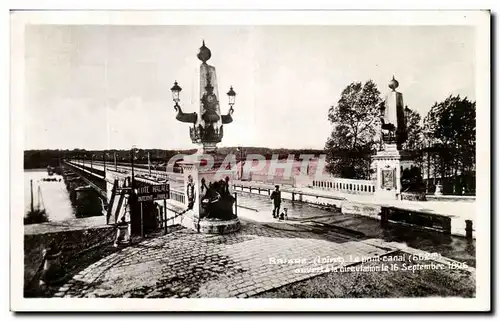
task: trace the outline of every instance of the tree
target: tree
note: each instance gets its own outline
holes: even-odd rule
[[[461,187],[465,184],[464,179],[471,176],[475,170],[476,127],[476,103],[470,101],[466,98],[461,99],[459,95],[455,96],[450,96],[440,103],[435,103],[424,120],[424,130],[433,144],[437,160],[434,165],[434,171],[439,173],[443,183],[449,182],[448,186],[453,186],[456,192],[461,192]]]
[[[406,141],[403,143],[402,148],[404,150],[414,151],[420,149],[422,146],[422,128],[420,124],[421,118],[419,113],[407,107],[405,109],[407,137]]]
[[[360,82],[354,82],[349,85],[342,91],[341,96],[336,106],[332,106],[329,110],[328,114],[328,118],[333,126],[332,132],[325,145],[325,149],[327,165],[327,170],[331,173],[346,178],[365,179],[369,177],[369,170],[371,162],[371,155],[376,146],[377,129],[379,124],[379,106],[381,102],[380,93],[373,81],[369,80],[363,84]]]

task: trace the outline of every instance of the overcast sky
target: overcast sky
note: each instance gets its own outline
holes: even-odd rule
[[[226,93],[231,84],[237,93],[233,124],[224,125],[224,138],[220,146],[255,146],[322,149],[331,130],[327,117],[329,107],[337,102],[341,92],[350,82],[374,80],[383,94],[388,91],[387,82],[395,75],[407,106],[425,115],[434,102],[444,100],[449,94],[459,94],[475,101],[475,31],[473,27],[441,26],[432,27],[306,26],[207,27],[203,26],[53,26],[27,25],[25,36],[25,149],[66,148],[104,149],[109,148],[128,149],[134,144],[141,148],[161,148],[166,149],[193,148],[187,124],[176,121],[170,89],[176,79],[182,88],[181,105],[185,112],[198,112],[199,103],[195,98],[199,81],[198,76],[200,62],[196,56],[203,38],[213,54],[208,63],[216,67],[222,113],[228,110]]]

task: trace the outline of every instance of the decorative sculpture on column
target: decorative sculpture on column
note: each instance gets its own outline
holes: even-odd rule
[[[201,159],[207,154],[214,156],[217,143],[221,142],[223,135],[223,125],[231,123],[236,94],[231,86],[227,94],[229,99],[229,112],[223,116],[220,111],[217,82],[215,67],[206,63],[211,57],[211,51],[205,45],[204,40],[197,56],[202,62],[200,68],[200,102],[199,113],[184,113],[179,105],[180,100],[179,95],[182,89],[176,81],[171,89],[175,104],[174,108],[177,112],[176,119],[182,122],[191,123],[190,134],[192,142],[200,146],[196,154],[187,156],[181,163],[184,175],[187,217],[192,218],[192,224],[186,223],[187,227],[192,227],[200,232],[222,234],[234,232],[240,228],[240,224],[233,210],[235,200],[231,192],[232,180],[235,176],[235,168],[217,168],[218,164],[213,168],[206,168]],[[219,178],[224,176],[224,180]]]
[[[190,134],[192,142],[196,144],[202,145],[202,152],[213,152],[216,148],[216,144],[222,141],[223,135],[223,125],[231,123],[233,121],[232,117],[236,94],[231,86],[228,94],[230,109],[226,115],[221,115],[218,97],[217,81],[215,67],[211,66],[206,63],[211,57],[211,53],[210,49],[206,47],[204,41],[197,56],[202,62],[200,69],[200,118],[196,112],[190,113],[184,113],[179,105],[180,100],[179,95],[182,89],[176,81],[171,89],[175,104],[174,108],[177,112],[176,119],[182,122],[192,123],[194,127],[190,127]]]
[[[393,76],[388,85],[391,90],[385,97],[385,99],[380,108],[381,114],[381,127],[382,149],[373,157],[377,170],[377,175],[376,194],[378,198],[391,199],[399,199],[401,190],[401,172],[400,161],[401,157],[399,152],[402,144],[407,140],[406,123],[404,111],[403,95],[395,90],[399,85],[398,81]]]
[[[404,110],[403,97],[401,93],[395,90],[399,86],[399,82],[393,77],[388,86],[391,90],[391,92],[387,93],[384,101],[381,106],[381,117],[382,139],[385,144],[392,144],[396,143],[397,149],[401,149],[401,145],[406,141],[407,137],[405,115]]]

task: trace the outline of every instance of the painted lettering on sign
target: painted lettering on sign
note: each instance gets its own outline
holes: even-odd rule
[[[140,187],[136,189],[136,193],[138,197],[138,202],[151,201],[158,200],[169,199],[169,184],[164,184],[162,185],[153,185]]]
[[[144,195],[142,196],[138,196],[138,202],[151,201],[155,200],[153,199],[153,195]]]

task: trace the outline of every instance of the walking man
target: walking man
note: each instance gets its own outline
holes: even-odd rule
[[[195,195],[194,184],[193,179],[191,175],[189,175],[188,178],[187,190],[186,192],[188,200],[188,210],[189,210],[193,209],[195,201]]]
[[[273,212],[273,218],[275,218],[279,216],[280,207],[281,201],[281,193],[279,190],[279,185],[275,185],[275,191],[273,191],[270,197],[273,201],[274,205]]]

